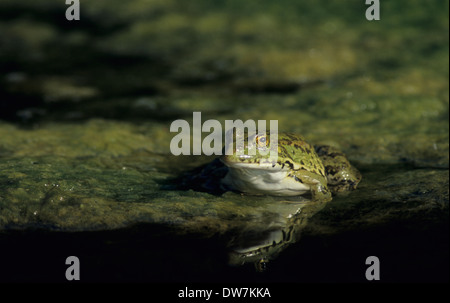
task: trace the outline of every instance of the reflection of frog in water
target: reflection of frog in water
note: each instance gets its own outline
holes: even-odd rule
[[[221,194],[229,189],[251,194],[282,196],[296,196],[311,192],[313,200],[320,203],[305,204],[300,212],[288,219],[284,224],[253,232],[249,232],[236,235],[230,255],[230,264],[254,263],[258,271],[263,271],[270,259],[274,257],[286,247],[298,240],[301,230],[305,225],[309,216],[322,208],[325,203],[331,200],[331,194],[355,189],[361,179],[361,173],[349,163],[344,154],[334,147],[326,146],[318,146],[314,147],[305,141],[302,136],[288,133],[278,133],[278,146],[270,146],[270,134],[257,134],[250,142],[258,149],[266,149],[264,153],[249,153],[247,136],[244,137],[243,151],[240,156],[236,152],[235,143],[229,147],[234,149],[227,152],[226,148],[223,156],[189,174],[177,182],[177,188],[205,191],[216,194]],[[267,150],[277,148],[277,156],[273,158]]]
[[[272,158],[267,151],[271,149],[270,143],[270,134],[255,135],[254,141],[257,149],[265,149],[264,153],[257,152],[250,156],[247,139],[245,136],[243,152],[239,155],[234,151],[221,157],[221,161],[230,169],[222,183],[233,189],[250,194],[263,194],[279,196],[292,196],[301,195],[307,192],[311,192],[313,200],[330,201],[332,193],[355,189],[361,178],[359,171],[350,164],[343,153],[335,148],[328,146],[319,146],[315,148],[304,140],[303,136],[287,133],[278,134],[277,158]]]

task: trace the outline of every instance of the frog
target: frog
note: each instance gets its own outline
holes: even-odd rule
[[[233,190],[248,194],[257,195],[288,196],[297,196],[310,193],[314,201],[328,202],[332,200],[332,195],[338,193],[355,189],[362,178],[360,172],[351,164],[343,153],[335,147],[324,145],[314,146],[307,142],[302,135],[288,132],[277,134],[277,144],[271,145],[270,139],[271,133],[267,131],[255,134],[250,139],[248,133],[244,138],[244,148],[237,152],[236,144],[231,144],[225,148],[225,154],[220,157],[220,161],[228,167],[228,172],[222,181],[223,185]],[[255,146],[257,152],[252,154],[248,151]],[[276,151],[276,157],[267,151]],[[233,142],[237,141],[235,137]]]
[[[348,160],[344,153],[334,146],[324,145],[311,145],[302,135],[293,133],[277,133],[274,145],[271,141],[275,136],[268,131],[249,135],[236,132],[230,144],[226,144],[221,156],[199,167],[170,182],[172,186],[166,189],[191,190],[201,191],[220,196],[229,191],[252,195],[294,196],[285,202],[292,203],[294,197],[310,193],[313,200],[319,203],[309,203],[308,199],[304,207],[308,208],[289,217],[286,226],[281,228],[278,233],[275,229],[267,242],[265,238],[260,242],[249,244],[244,234],[236,236],[230,245],[231,249],[229,262],[233,265],[241,265],[245,263],[253,263],[258,272],[265,271],[270,260],[274,258],[289,245],[298,240],[301,229],[306,223],[305,217],[316,211],[338,194],[355,190],[362,178],[361,173]],[[258,151],[254,155],[249,152],[252,146]],[[236,137],[242,139],[243,145],[238,146]],[[277,153],[271,155],[270,151]],[[258,235],[264,234],[257,231]]]

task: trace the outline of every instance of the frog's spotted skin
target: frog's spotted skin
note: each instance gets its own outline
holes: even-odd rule
[[[330,189],[333,193],[341,192],[356,189],[357,186],[362,177],[359,171],[354,167],[350,164],[346,157],[341,151],[334,147],[328,146],[322,145],[324,146],[316,146],[315,149],[323,164],[325,168],[327,177],[327,184]]]
[[[254,141],[257,149],[272,150],[277,147],[278,155],[276,159],[270,157],[267,151],[265,156],[258,152],[254,156],[249,156],[249,149],[246,135],[244,142],[244,150],[239,156],[234,147],[233,154],[221,156],[221,160],[230,170],[222,182],[233,189],[252,194],[264,194],[282,196],[290,196],[301,195],[310,191],[314,200],[331,201],[331,192],[328,186],[329,181],[333,192],[354,189],[361,178],[359,172],[349,164],[344,155],[338,151],[323,147],[319,150],[325,161],[326,167],[313,146],[306,142],[302,136],[289,133],[278,133],[278,146],[270,146],[270,135],[267,133],[255,136]]]

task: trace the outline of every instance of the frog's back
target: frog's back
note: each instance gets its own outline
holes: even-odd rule
[[[303,136],[297,134],[287,133],[283,133],[279,135],[278,142],[279,157],[281,157],[286,163],[290,165],[293,170],[305,170],[321,176],[325,177],[325,169],[323,165],[321,160],[317,154],[313,146],[306,142]]]

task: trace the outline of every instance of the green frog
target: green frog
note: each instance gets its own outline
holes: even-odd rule
[[[250,153],[248,135],[236,134],[230,144],[224,148],[222,156],[203,166],[196,168],[170,183],[176,185],[167,189],[195,190],[220,195],[229,190],[233,190],[251,194],[261,195],[294,196],[311,193],[312,199],[320,203],[307,203],[303,206],[302,211],[287,219],[286,227],[276,227],[272,226],[268,233],[269,242],[265,237],[266,233],[260,231],[255,232],[258,236],[262,235],[261,243],[254,241],[252,232],[249,240],[246,237],[247,233],[237,234],[230,244],[233,248],[230,253],[230,264],[242,264],[253,261],[258,271],[263,271],[269,260],[273,258],[286,247],[298,240],[301,230],[306,223],[305,218],[320,209],[324,204],[332,199],[332,194],[356,189],[361,179],[361,175],[358,170],[351,165],[343,153],[336,148],[324,145],[312,146],[301,135],[289,133],[279,133],[276,140],[272,137],[277,144],[272,143],[269,131],[251,136],[250,147],[257,150],[255,154]],[[236,147],[236,135],[240,140],[243,136],[243,145]]]
[[[290,196],[302,195],[308,192],[312,193],[312,199],[326,202],[331,200],[334,193],[355,189],[361,179],[359,171],[350,164],[342,152],[332,146],[311,146],[301,135],[289,133],[278,133],[278,145],[270,146],[270,135],[268,131],[263,133],[255,134],[255,138],[250,138],[250,146],[247,140],[248,136],[244,138],[244,147],[241,153],[237,153],[235,144],[230,144],[230,149],[220,159],[228,168],[228,172],[222,181],[225,186],[245,193],[261,195]],[[249,153],[250,148],[265,152]],[[269,152],[275,149],[277,156],[273,157]]]

